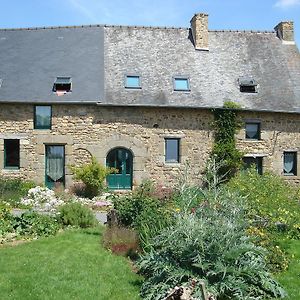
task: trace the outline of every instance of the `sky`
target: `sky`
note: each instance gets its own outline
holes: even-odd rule
[[[189,27],[189,22],[192,16],[198,12],[204,12],[209,14],[209,29],[214,30],[226,29],[239,30],[272,30],[280,21],[291,20],[295,21],[295,35],[298,48],[300,48],[300,0],[0,0],[0,28],[8,28],[31,27],[97,24],[124,25],[164,26],[179,27]]]

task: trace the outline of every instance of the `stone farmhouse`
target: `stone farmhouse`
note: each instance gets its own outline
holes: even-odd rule
[[[255,163],[259,172],[271,170],[295,182],[299,181],[300,167],[296,160],[300,149],[300,55],[294,41],[293,22],[282,22],[276,26],[274,31],[224,31],[208,30],[208,15],[200,13],[191,18],[191,28],[174,28],[96,25],[86,26],[10,29],[0,29],[0,175],[30,179],[51,186],[57,183],[63,183],[68,187],[73,182],[69,165],[87,162],[94,156],[103,164],[117,168],[118,172],[107,177],[107,184],[112,189],[131,189],[147,177],[165,185],[172,185],[189,164],[188,172],[196,178],[201,176],[213,145],[213,132],[211,124],[213,117],[212,108],[222,107],[225,101],[233,101],[240,105],[239,115],[246,124],[236,137],[238,146],[245,154],[244,160],[247,164]]]

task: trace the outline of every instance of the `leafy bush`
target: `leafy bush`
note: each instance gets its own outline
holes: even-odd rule
[[[119,222],[124,226],[135,228],[138,232],[143,250],[148,251],[151,246],[150,240],[161,231],[161,229],[169,225],[172,221],[172,211],[169,202],[164,198],[161,200],[152,196],[153,191],[151,182],[147,181],[142,184],[134,193],[118,197],[113,198],[113,203],[114,207],[117,212]]]
[[[13,221],[13,227],[15,231],[18,235],[25,236],[32,236],[36,237],[45,236],[55,235],[60,228],[59,224],[55,218],[49,215],[43,215],[36,212],[31,211],[23,213],[21,216],[16,216]]]
[[[84,228],[89,227],[96,225],[97,221],[94,214],[93,213],[89,208],[79,203],[67,203],[69,204],[62,205],[59,209],[59,216],[58,218],[60,222],[64,225],[69,226],[75,226]]]
[[[72,170],[74,173],[74,179],[82,181],[84,185],[84,192],[84,197],[92,198],[98,195],[100,191],[104,189],[104,183],[106,176],[112,172],[112,169],[103,166],[93,157],[91,162],[87,164],[78,167],[72,166]],[[82,189],[80,192],[83,193]]]
[[[10,208],[6,205],[0,203],[0,237],[3,236],[4,236],[8,233],[12,232],[13,230],[12,224],[13,216],[10,211]]]
[[[218,299],[264,299],[274,297],[282,297],[286,294],[271,277],[267,271],[265,259],[265,250],[261,247],[255,246],[246,234],[248,225],[246,221],[244,199],[236,195],[222,190],[217,195],[206,191],[201,192],[200,198],[205,194],[206,199],[196,209],[194,213],[183,212],[178,214],[173,225],[164,229],[153,241],[153,247],[151,252],[143,256],[139,264],[140,272],[145,278],[141,292],[143,299],[161,299],[165,297],[169,289],[179,285],[188,285],[193,278],[198,282],[205,281],[209,291]],[[193,296],[200,298],[200,287],[196,285]]]
[[[20,199],[26,195],[29,189],[33,188],[35,185],[35,183],[31,181],[26,181],[19,179],[0,177],[0,203],[2,199],[2,201],[10,203],[11,206],[16,207],[20,207]]]

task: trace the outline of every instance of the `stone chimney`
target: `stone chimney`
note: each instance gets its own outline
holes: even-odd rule
[[[196,50],[204,50],[208,51],[208,14],[203,13],[199,13],[194,15],[190,22],[191,24],[191,28],[194,45]]]
[[[274,28],[276,32],[279,39],[281,39],[284,44],[294,44],[294,25],[293,21],[283,21],[285,22],[281,22]]]

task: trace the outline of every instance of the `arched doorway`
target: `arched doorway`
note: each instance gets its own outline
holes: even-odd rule
[[[107,155],[106,159],[106,163],[107,167],[115,168],[115,172],[107,176],[107,183],[109,188],[114,190],[119,189],[131,189],[132,187],[133,160],[133,156],[131,152],[127,149],[123,148],[115,148],[110,151]]]

